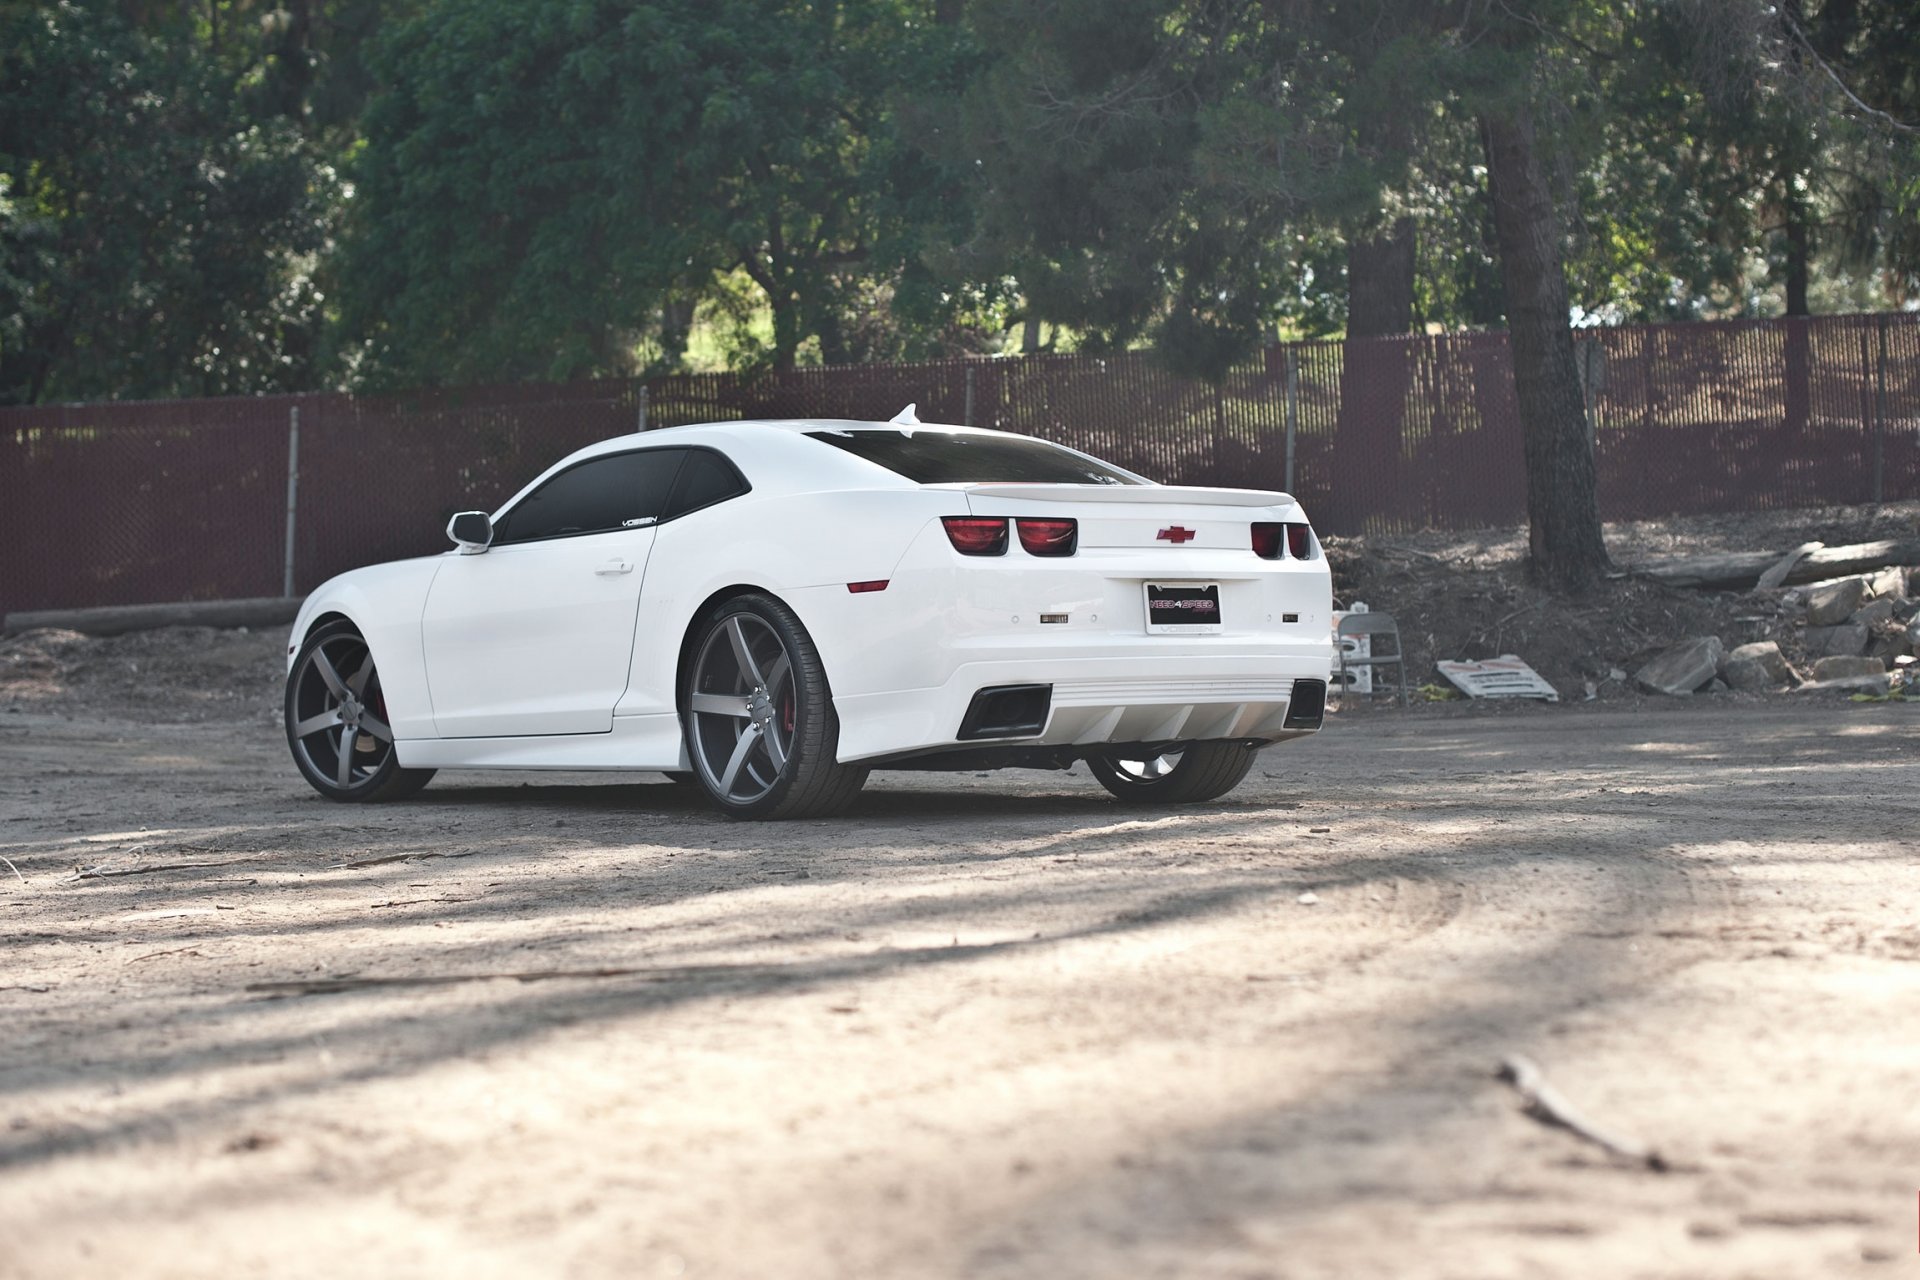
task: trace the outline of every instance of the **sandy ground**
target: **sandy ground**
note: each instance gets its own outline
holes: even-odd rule
[[[444,774],[416,801],[388,807],[335,807],[307,791],[251,684],[160,696],[0,710],[0,887],[0,1277],[402,1276],[545,1277],[1820,1277],[1910,1273],[1920,1168],[1920,705],[1775,700],[1353,711],[1316,739],[1276,749],[1227,801],[1166,815],[1117,809],[1085,774],[879,775],[850,819],[780,826],[727,824],[666,782],[593,776]],[[1526,1053],[1593,1119],[1656,1145],[1672,1169],[1657,1173],[1532,1119],[1494,1071],[1509,1053]],[[273,635],[197,641],[199,659],[270,687]],[[111,654],[137,692],[143,652],[132,639]]]

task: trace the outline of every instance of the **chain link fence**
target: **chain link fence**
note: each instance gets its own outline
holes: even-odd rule
[[[1324,531],[1343,533],[1512,526],[1525,520],[1522,438],[1505,334],[1472,333],[1274,346],[1216,386],[1172,377],[1144,353],[1066,355],[444,390],[376,396],[325,395],[0,408],[0,611],[297,594],[352,566],[442,549],[445,520],[457,509],[493,509],[553,459],[611,435],[696,422],[795,417],[885,420],[913,401],[923,422],[969,423],[1059,440],[1165,482],[1290,490]],[[1920,315],[1901,314],[1578,330],[1575,346],[1599,476],[1601,514],[1606,520],[1920,498]]]

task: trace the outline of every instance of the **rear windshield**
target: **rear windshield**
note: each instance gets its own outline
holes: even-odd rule
[[[1121,471],[1048,442],[1030,438],[974,435],[923,429],[901,430],[862,429],[845,431],[819,431],[806,433],[813,438],[878,464],[920,484],[1009,482],[1122,485],[1143,483]]]

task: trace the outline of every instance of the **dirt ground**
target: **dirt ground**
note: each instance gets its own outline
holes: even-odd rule
[[[1273,750],[1228,800],[1175,813],[1125,811],[1077,772],[879,776],[849,819],[779,826],[729,824],[652,778],[448,773],[408,804],[354,809],[322,802],[295,776],[274,719],[279,635],[172,631],[105,641],[41,635],[0,656],[0,1097],[0,1277],[1165,1277],[1792,1277],[1902,1274],[1913,1267],[1920,1163],[1920,706],[1813,694],[1505,706],[1350,707],[1319,737]],[[1664,1173],[1530,1118],[1495,1068],[1524,1053],[1592,1120],[1657,1146]]]

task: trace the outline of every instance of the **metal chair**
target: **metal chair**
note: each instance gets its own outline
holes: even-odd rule
[[[1340,646],[1340,674],[1339,685],[1344,699],[1347,688],[1346,671],[1349,666],[1379,668],[1391,666],[1398,668],[1398,696],[1402,708],[1408,707],[1408,691],[1404,660],[1404,651],[1396,621],[1391,614],[1379,612],[1350,613],[1338,621],[1337,639],[1366,636],[1374,637],[1368,657],[1350,657],[1344,645]],[[1384,654],[1379,653],[1379,637],[1392,637],[1392,653]]]

